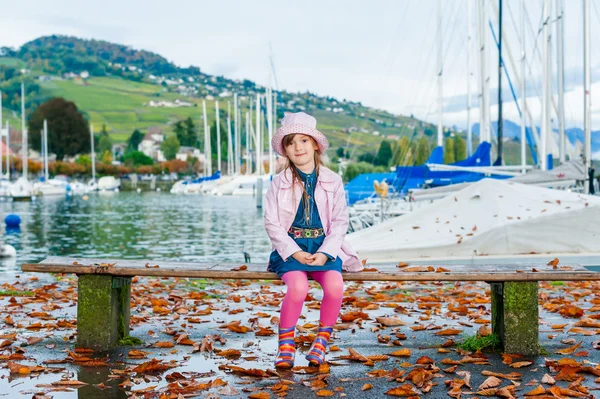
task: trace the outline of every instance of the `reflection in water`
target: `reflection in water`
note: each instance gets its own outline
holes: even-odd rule
[[[106,367],[80,367],[77,374],[77,380],[88,384],[77,389],[78,399],[124,399],[128,398],[126,391],[118,387],[118,385],[122,380],[109,380],[110,368]],[[93,385],[101,384],[102,382],[105,386],[103,389]]]
[[[1,202],[0,207],[3,215],[10,213],[18,214],[22,219],[20,230],[7,232],[5,241],[17,249],[17,258],[14,264],[0,263],[0,274],[16,272],[22,263],[39,261],[49,255],[111,258],[192,261],[221,261],[244,262],[243,251],[249,252],[253,262],[266,262],[271,248],[263,225],[262,212],[256,209],[254,198],[179,196],[163,193],[120,193],[115,195],[90,195],[87,202],[80,197],[69,198],[59,197],[40,198],[32,202]]]

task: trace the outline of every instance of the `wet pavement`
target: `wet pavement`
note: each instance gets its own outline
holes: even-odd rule
[[[398,371],[406,376],[423,356],[430,357],[441,370],[466,357],[454,346],[439,350],[449,338],[457,342],[475,334],[482,326],[489,325],[489,287],[484,283],[347,283],[342,316],[352,312],[363,312],[362,318],[337,325],[332,344],[340,349],[328,354],[330,369],[328,374],[311,374],[302,369],[275,372],[266,378],[249,377],[220,370],[219,366],[236,366],[248,369],[273,370],[277,336],[256,336],[259,326],[275,330],[283,287],[276,282],[255,282],[247,285],[184,279],[137,279],[133,286],[131,335],[143,339],[144,345],[91,355],[96,359],[108,360],[109,367],[83,367],[72,363],[48,364],[44,362],[66,358],[75,347],[75,328],[27,329],[33,322],[56,323],[60,320],[74,321],[76,313],[75,291],[76,277],[64,276],[57,280],[49,276],[25,274],[14,277],[12,287],[20,290],[42,288],[54,298],[48,302],[24,303],[28,297],[0,296],[0,336],[17,332],[17,339],[4,347],[0,355],[23,350],[26,360],[16,360],[19,364],[45,366],[44,372],[15,377],[6,367],[6,362],[0,363],[0,398],[31,397],[40,392],[54,398],[115,398],[142,397],[143,390],[156,392],[168,385],[165,376],[178,372],[189,377],[189,373],[197,373],[195,380],[202,383],[221,379],[228,384],[204,390],[191,397],[248,397],[253,393],[268,392],[272,398],[278,397],[272,388],[282,381],[288,381],[287,398],[317,397],[317,391],[330,391],[334,397],[365,398],[391,397],[384,392],[407,383],[387,377],[374,377],[366,374],[375,370]],[[564,317],[540,306],[540,343],[546,354],[512,361],[532,360],[533,365],[516,369],[504,364],[501,353],[484,353],[490,365],[460,363],[454,372],[435,371],[429,393],[414,387],[416,396],[427,398],[447,398],[449,389],[444,382],[465,378],[463,371],[470,373],[470,388],[462,386],[462,397],[479,397],[466,392],[474,392],[487,377],[481,374],[484,370],[502,373],[518,372],[523,374],[514,396],[518,397],[538,386],[546,373],[556,376],[545,364],[546,359],[573,359],[582,365],[595,367],[600,361],[600,353],[594,346],[597,328],[584,328],[588,335],[568,333],[582,317]],[[540,291],[541,306],[555,301],[576,304],[589,316],[596,315],[597,283],[567,283],[558,286],[542,283]],[[297,355],[296,366],[307,366],[304,355],[309,345],[308,336],[318,322],[318,303],[321,293],[316,284],[310,291],[303,315],[298,324],[306,343]],[[153,359],[164,362],[175,361],[179,366],[159,373],[118,376],[115,371]],[[406,348],[412,353],[407,357],[390,357],[371,366],[341,358],[352,348],[363,356],[384,355]],[[199,352],[191,345],[176,344],[171,348],[155,348],[157,342],[173,341],[172,331],[185,335],[198,346],[208,335],[215,351]],[[47,387],[61,379],[76,380],[89,384],[76,389],[60,392]],[[220,326],[238,320],[252,331],[237,334]],[[377,317],[399,318],[405,325],[386,328],[376,321]],[[49,303],[56,303],[61,308],[49,311],[48,321],[33,316]],[[218,349],[238,349],[242,354],[236,360],[217,355]],[[145,359],[131,359],[126,355],[132,348],[150,352]],[[586,373],[583,385],[594,395],[596,376]],[[581,345],[571,356],[554,353],[581,341]],[[439,336],[435,333],[450,328],[462,330],[459,335]],[[162,314],[152,300],[164,299],[169,312]],[[461,304],[468,308],[467,313],[448,310]],[[40,342],[21,347],[31,337],[43,338]],[[513,385],[511,381],[502,378],[501,387]],[[10,315],[14,322],[14,327],[3,320]],[[572,382],[557,381],[557,385],[565,387]],[[132,386],[119,387],[128,378]],[[406,339],[396,341],[397,334],[404,334]],[[372,384],[370,389],[362,391],[364,384]],[[417,326],[423,326],[421,331],[412,331]]]

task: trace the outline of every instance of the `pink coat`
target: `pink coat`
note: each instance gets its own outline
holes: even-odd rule
[[[339,256],[342,261],[343,271],[356,272],[363,270],[363,266],[356,252],[344,240],[348,227],[349,222],[348,211],[341,177],[322,165],[319,171],[314,197],[326,237],[318,251],[335,256]],[[277,250],[282,259],[287,259],[294,253],[302,250],[287,233],[294,220],[302,197],[302,188],[297,183],[292,191],[292,175],[290,170],[286,169],[274,177],[265,199],[265,227],[273,245],[273,250]]]

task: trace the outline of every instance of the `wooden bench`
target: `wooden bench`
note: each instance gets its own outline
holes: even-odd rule
[[[215,279],[278,280],[277,274],[265,271],[265,264],[247,264],[240,270],[240,264],[159,262],[140,260],[117,260],[50,257],[37,264],[24,264],[21,269],[26,272],[73,273],[78,274],[77,346],[105,350],[115,347],[121,339],[129,335],[131,278],[135,276],[181,277]],[[495,264],[470,266],[434,266],[428,271],[419,266],[399,268],[395,265],[377,265],[375,270],[343,274],[346,281],[381,281],[388,282],[411,281],[483,281],[491,284],[491,311],[492,331],[500,337],[506,353],[538,354],[540,350],[538,339],[538,281],[569,281],[600,280],[600,273],[591,272],[580,266],[518,265],[504,265]],[[437,271],[439,267],[448,271]]]

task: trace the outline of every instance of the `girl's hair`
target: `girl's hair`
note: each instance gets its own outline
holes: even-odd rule
[[[288,157],[284,172],[286,169],[290,169],[292,176],[292,193],[294,193],[294,186],[296,182],[302,186],[303,190],[302,198],[304,205],[304,209],[305,217],[308,221],[310,215],[309,202],[308,194],[305,187],[301,185],[301,180],[297,168]],[[317,148],[314,153],[315,170],[318,178],[319,172],[320,165],[324,165],[316,141],[312,137],[308,136],[312,142]],[[288,134],[283,139],[283,143],[284,149],[292,143],[293,139],[296,134]]]

